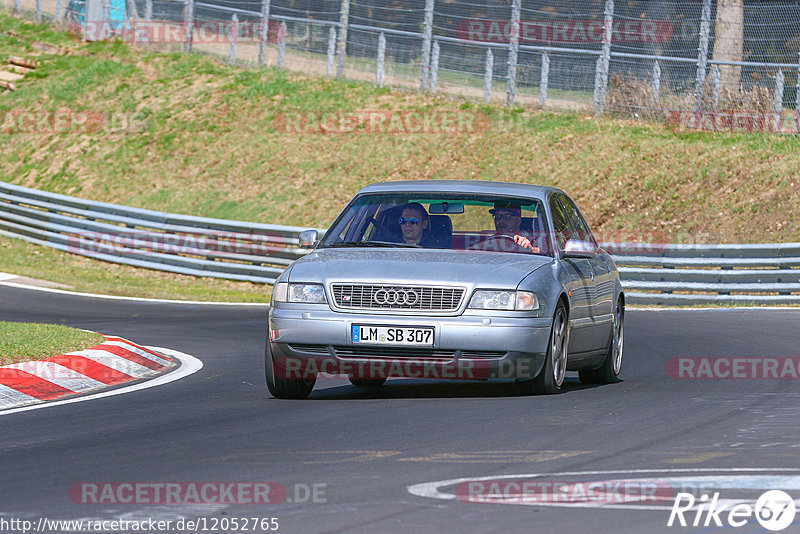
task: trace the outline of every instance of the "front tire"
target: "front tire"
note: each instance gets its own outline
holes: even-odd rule
[[[275,397],[281,399],[304,399],[310,394],[314,386],[316,379],[316,374],[310,378],[291,379],[280,377],[286,374],[286,369],[276,364],[273,358],[269,341],[267,341],[265,351],[265,372],[266,382],[269,392]]]
[[[624,304],[621,298],[617,303],[613,320],[611,336],[607,353],[602,365],[599,369],[579,371],[579,378],[581,383],[588,384],[608,384],[617,382],[621,368],[624,340]]]
[[[561,391],[566,371],[568,351],[568,342],[569,332],[566,309],[561,301],[555,309],[549,343],[544,365],[537,376],[531,380],[517,382],[520,392],[525,395],[536,394],[554,394]]]

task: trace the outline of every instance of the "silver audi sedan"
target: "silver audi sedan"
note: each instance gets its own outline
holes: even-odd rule
[[[288,267],[276,281],[271,302],[265,356],[266,383],[271,394],[279,398],[306,398],[319,377],[347,376],[355,386],[379,387],[390,377],[478,380],[497,379],[515,380],[521,394],[560,392],[567,371],[578,371],[582,383],[611,383],[617,381],[622,360],[625,300],[615,262],[598,244],[575,203],[560,189],[513,183],[444,180],[377,183],[364,188],[348,204],[322,238],[315,229],[300,234],[301,246],[314,249]]]

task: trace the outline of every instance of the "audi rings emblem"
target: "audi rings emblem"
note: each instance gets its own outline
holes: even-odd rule
[[[419,296],[416,291],[409,289],[380,289],[375,292],[373,297],[375,302],[379,305],[383,306],[385,305],[412,306],[418,302]]]

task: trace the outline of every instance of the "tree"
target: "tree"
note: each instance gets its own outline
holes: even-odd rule
[[[713,60],[726,61],[743,61],[744,25],[744,0],[717,0],[717,14],[715,28],[715,39],[713,55]],[[740,86],[741,66],[720,65],[720,87],[726,87],[732,90],[738,90]]]

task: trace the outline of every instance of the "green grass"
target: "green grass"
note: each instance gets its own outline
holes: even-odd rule
[[[271,286],[207,278],[201,278],[138,268],[93,260],[89,258],[31,244],[22,240],[0,236],[0,271],[61,284],[66,290],[90,293],[152,298],[201,301],[268,303],[271,293]]]
[[[248,70],[225,64],[207,55],[151,52],[118,43],[82,43],[67,35],[0,14],[0,55],[33,55],[32,41],[43,40],[71,48],[69,56],[38,56],[43,66],[18,83],[19,91],[0,94],[0,113],[11,111],[50,112],[63,109],[125,119],[132,127],[93,131],[4,132],[0,117],[0,180],[91,199],[172,212],[295,226],[327,227],[344,204],[363,186],[379,181],[409,179],[478,179],[516,181],[561,187],[574,198],[601,238],[652,233],[675,242],[800,242],[800,138],[760,134],[685,132],[664,124],[515,107],[377,88],[369,83],[310,77],[272,68]],[[477,131],[454,134],[286,133],[278,119],[286,113],[352,112],[361,110],[468,113],[486,118]],[[208,280],[177,282],[171,278],[148,285],[153,273],[145,272],[141,281],[125,269],[107,272],[127,280],[114,292],[244,300],[265,297],[263,289]],[[112,286],[101,281],[109,266],[90,276],[64,268],[77,259],[47,251],[59,266],[28,264],[27,245],[9,244],[20,251],[0,256],[0,270],[55,280],[82,288]]]
[[[44,359],[69,352],[87,349],[104,342],[104,337],[98,334],[60,325],[8,322],[0,322],[0,365],[7,365],[19,362]]]

